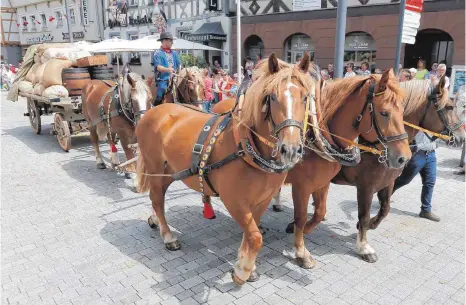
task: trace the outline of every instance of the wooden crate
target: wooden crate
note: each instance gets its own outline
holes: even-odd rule
[[[108,59],[106,55],[93,55],[95,56],[90,56],[77,59],[77,67],[86,67],[103,65],[107,65],[108,63]]]

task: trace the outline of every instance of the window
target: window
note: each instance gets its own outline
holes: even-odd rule
[[[132,65],[141,65],[140,54],[139,52],[134,52],[129,54],[129,64]],[[129,40],[136,40],[139,38],[138,34],[130,34],[129,36]]]
[[[304,52],[309,52],[312,62],[314,55],[315,47],[311,39],[308,35],[302,34],[296,34],[291,36],[286,40],[285,45],[285,60],[289,63],[295,63],[301,59],[304,55]]]
[[[29,17],[30,21],[29,22],[31,25],[30,29],[31,33],[33,31],[37,31],[36,22],[36,18],[34,14],[33,16],[31,16]]]
[[[121,53],[117,55],[114,54],[116,53],[111,53],[111,64],[113,65],[117,65],[117,64],[121,66],[123,65],[123,59]],[[109,36],[110,40],[112,38],[120,38],[120,36],[118,35]]]
[[[22,29],[23,31],[27,31],[28,29],[27,22],[28,24],[27,19],[27,18],[28,17],[25,16],[21,17],[21,23]]]
[[[129,0],[129,6],[138,6],[138,0]]]
[[[368,62],[370,68],[375,65],[376,61],[376,49],[375,42],[371,35],[367,33],[363,32],[353,32],[347,34],[345,38],[345,46],[344,59],[345,65],[350,62],[355,65],[355,71],[360,67],[363,62]]]
[[[47,28],[47,20],[46,15],[45,13],[41,13],[40,15],[41,19],[41,22],[42,30],[46,30]]]
[[[70,23],[73,25],[77,24],[76,23],[76,19],[75,10],[74,8],[70,8],[69,10],[70,16]]]
[[[57,28],[59,28],[63,27],[63,15],[61,11],[55,11],[55,17],[57,24]]]

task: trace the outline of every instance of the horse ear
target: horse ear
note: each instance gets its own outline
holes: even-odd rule
[[[308,73],[310,64],[310,56],[308,52],[305,52],[303,57],[300,62],[299,65],[300,70],[305,73]]]
[[[386,87],[390,79],[394,78],[395,76],[393,71],[394,70],[390,68],[390,69],[384,71],[384,72],[382,75],[381,79],[379,83],[379,90],[381,91],[385,90]]]
[[[437,92],[442,92],[442,90],[445,86],[446,81],[445,76],[444,74],[440,79],[438,83],[436,88],[437,90]]]
[[[127,79],[132,88],[135,88],[136,84],[136,81],[131,77],[131,73],[127,73],[126,76]]]
[[[268,60],[269,73],[273,74],[279,71],[280,70],[278,60],[275,53],[272,53]]]

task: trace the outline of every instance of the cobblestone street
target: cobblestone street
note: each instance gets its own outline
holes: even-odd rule
[[[181,243],[182,250],[174,252],[166,251],[158,231],[148,227],[147,218],[150,214],[150,202],[147,194],[136,194],[129,189],[130,181],[110,170],[97,170],[89,135],[85,134],[73,137],[69,154],[62,151],[55,137],[50,135],[52,117],[42,117],[42,134],[35,135],[23,113],[27,111],[25,99],[15,103],[5,100],[6,94],[2,92],[1,115],[1,213],[1,248],[2,304],[56,305],[133,304],[267,304],[271,305],[302,304],[358,304],[419,304],[465,304],[465,177],[454,175],[461,153],[460,149],[447,149],[444,145],[437,150],[438,175],[434,193],[433,211],[441,217],[439,224],[419,218],[421,183],[419,176],[409,185],[401,189],[394,195],[390,213],[377,230],[368,232],[368,240],[380,259],[372,265],[363,261],[355,253],[357,211],[356,188],[332,185],[328,199],[327,218],[305,242],[318,264],[311,270],[300,269],[293,260],[292,235],[285,234],[285,227],[293,218],[291,187],[285,187],[282,197],[285,212],[275,213],[268,209],[261,220],[266,232],[257,267],[261,277],[259,281],[239,287],[232,283],[230,272],[243,234],[218,199],[212,199],[217,218],[209,221],[203,218],[201,196],[178,181],[169,188],[166,200],[167,219]],[[103,154],[108,163],[108,145],[101,144]],[[378,211],[379,205],[374,195],[372,215]]]

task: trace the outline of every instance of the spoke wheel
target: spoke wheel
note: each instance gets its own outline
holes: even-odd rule
[[[40,134],[41,132],[41,122],[40,111],[38,107],[37,108],[37,104],[32,98],[28,98],[27,103],[27,108],[29,116],[29,120],[32,128],[35,134]]]
[[[69,125],[67,121],[65,121],[62,115],[58,113],[56,113],[54,119],[54,127],[56,134],[57,140],[64,151],[67,152],[71,149],[71,137]]]

